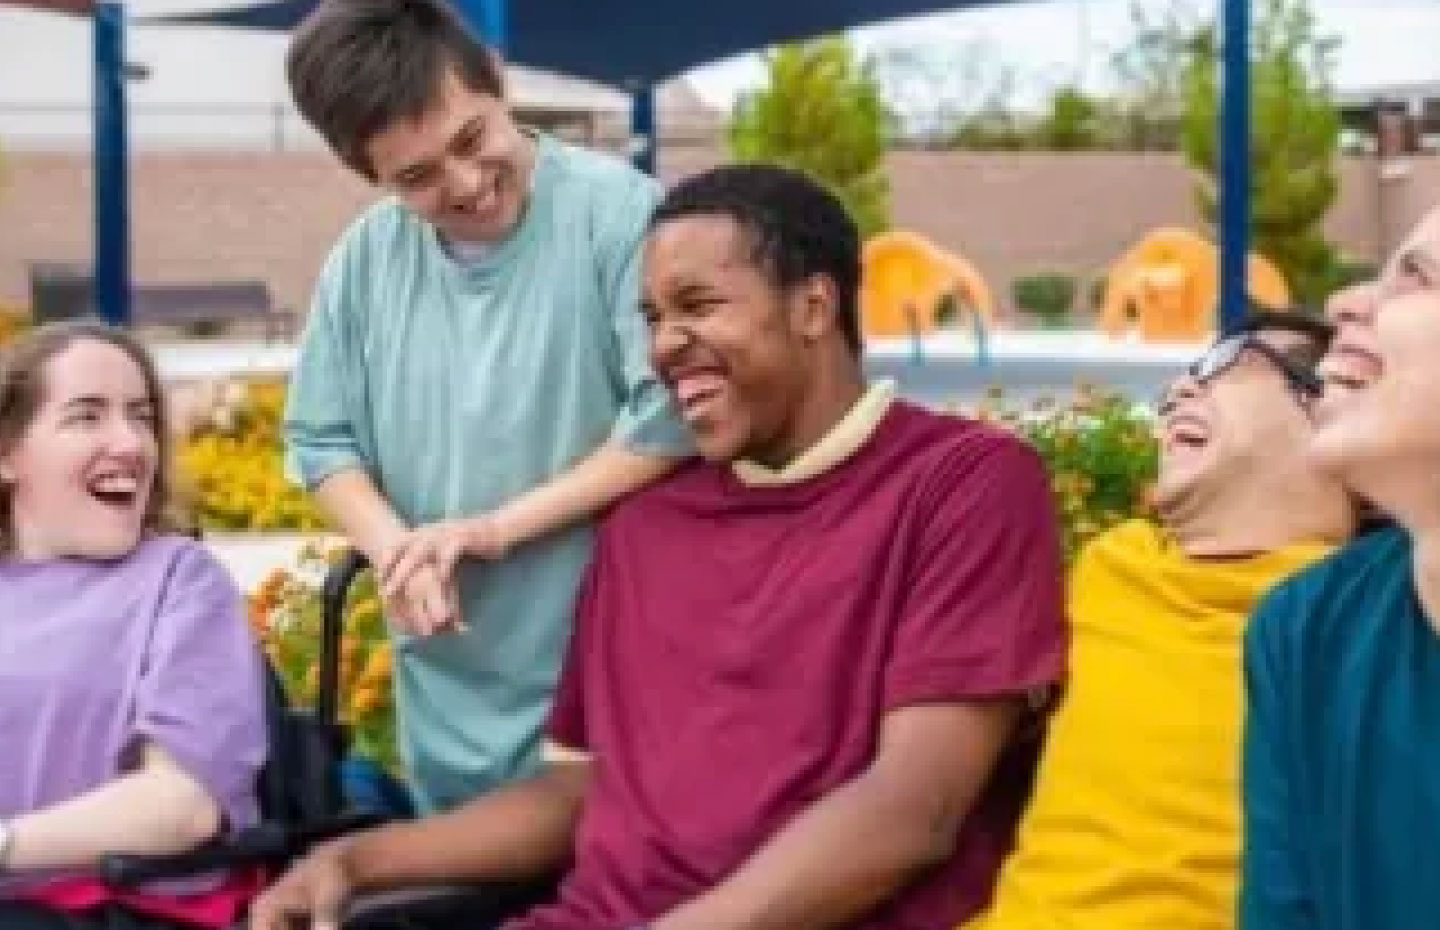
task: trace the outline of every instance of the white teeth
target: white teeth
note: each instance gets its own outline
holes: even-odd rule
[[[134,493],[139,489],[139,480],[133,475],[116,475],[102,476],[93,481],[91,485],[92,489],[101,493],[123,494]]]

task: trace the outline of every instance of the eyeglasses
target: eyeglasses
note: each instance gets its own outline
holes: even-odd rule
[[[1250,334],[1239,334],[1218,341],[1189,367],[1188,374],[1199,384],[1206,384],[1232,368],[1248,350],[1254,351],[1269,362],[1284,378],[1291,389],[1303,400],[1311,400],[1321,397],[1324,389],[1323,381],[1315,371],[1288,356],[1282,351]]]

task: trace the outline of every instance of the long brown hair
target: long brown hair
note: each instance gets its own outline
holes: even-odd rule
[[[85,321],[51,323],[24,334],[0,350],[0,458],[12,452],[32,425],[46,398],[46,373],[51,361],[78,343],[90,341],[111,345],[123,351],[141,372],[154,412],[154,426],[159,456],[143,526],[146,532],[162,532],[180,528],[170,497],[170,436],[164,391],[155,365],[146,349],[127,332],[101,323]],[[11,489],[0,481],[0,556],[12,551],[14,543]]]

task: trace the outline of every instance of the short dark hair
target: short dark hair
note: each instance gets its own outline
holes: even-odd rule
[[[652,227],[687,216],[712,215],[729,217],[736,222],[750,242],[752,260],[781,287],[793,286],[818,273],[831,278],[837,290],[839,323],[848,348],[858,357],[863,349],[859,317],[859,288],[861,272],[861,241],[857,226],[842,203],[819,183],[799,171],[763,164],[721,166],[689,177],[673,187],[652,215]]]
[[[1335,327],[1319,315],[1302,308],[1294,308],[1287,310],[1277,310],[1258,308],[1251,312],[1240,327],[1240,333],[1253,334],[1278,331],[1291,333],[1305,337],[1305,342],[1285,351],[1284,355],[1307,370],[1313,371],[1328,351],[1335,334]]]
[[[466,27],[459,15],[442,0],[322,0],[296,30],[286,58],[287,79],[298,110],[346,164],[373,181],[376,175],[365,150],[372,139],[397,121],[419,118],[433,103],[450,69],[468,89],[498,98],[503,97],[503,73],[495,54]]]

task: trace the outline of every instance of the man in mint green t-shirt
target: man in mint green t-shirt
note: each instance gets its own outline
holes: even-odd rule
[[[656,182],[618,160],[519,129],[506,107],[498,62],[439,0],[324,0],[295,35],[286,68],[297,106],[343,161],[388,193],[346,230],[323,267],[291,387],[285,425],[290,469],[376,567],[397,645],[396,684],[401,751],[422,810],[444,809],[532,770],[570,624],[579,577],[590,555],[590,519],[612,501],[662,476],[689,448],[689,438],[649,365],[645,328],[638,306],[638,250],[659,191]]]

